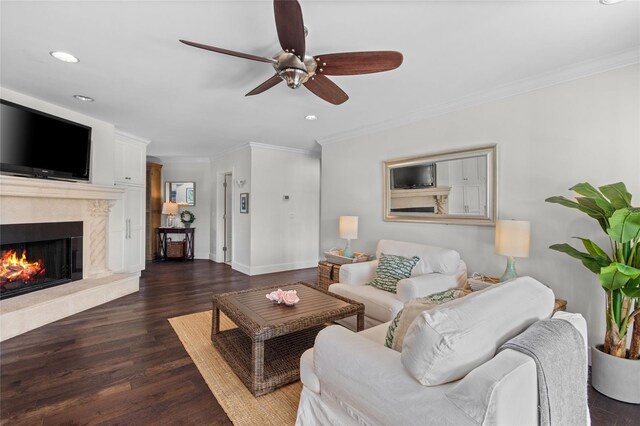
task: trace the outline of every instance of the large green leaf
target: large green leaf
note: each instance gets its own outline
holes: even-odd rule
[[[566,254],[577,259],[581,261],[586,268],[597,274],[601,271],[601,268],[609,264],[604,259],[595,257],[590,255],[591,254],[581,252],[574,248],[568,244],[563,243],[561,244],[555,244],[550,246],[549,248]]]
[[[576,200],[585,210],[589,216],[596,218],[603,217],[605,216],[604,212],[595,202],[594,198],[581,197],[577,197]]]
[[[608,226],[607,222],[603,218],[602,211],[598,212],[599,211],[593,209],[593,207],[584,205],[578,202],[570,200],[563,196],[553,196],[546,199],[545,201],[550,203],[554,203],[562,205],[566,207],[573,208],[579,210],[588,215],[596,219],[600,224],[605,233]]]
[[[555,197],[550,197],[545,200],[548,203],[560,204],[562,206],[568,207],[572,209],[576,209],[586,214],[590,217],[592,217],[593,209],[589,208],[569,199],[562,196],[553,196]],[[600,219],[596,218],[600,224],[601,229],[606,232],[608,224],[600,218]]]
[[[623,274],[635,280],[636,278],[640,277],[640,269],[627,265],[623,264],[624,263],[615,262],[618,271]]]
[[[570,188],[570,190],[575,192],[585,197],[594,198],[592,199],[600,198],[604,198],[602,194],[597,189],[587,182],[583,182],[577,184]]]
[[[608,235],[615,241],[622,243],[626,243],[634,240],[638,241],[640,237],[640,209],[623,208],[616,211],[609,220],[609,228],[607,231]]]
[[[623,294],[628,297],[631,298],[639,298],[640,300],[640,277],[637,277],[637,278],[630,280],[627,284],[622,290]]]
[[[631,207],[631,203],[632,195],[628,192],[626,187],[623,182],[612,183],[614,184],[605,185],[598,188],[606,198],[607,197],[615,209],[619,209],[627,207]]]
[[[611,263],[611,260],[607,253],[602,250],[597,244],[588,239],[576,237],[581,240],[588,253],[592,255],[593,257],[602,258],[606,260],[606,265],[600,265],[605,266]]]
[[[601,282],[602,286],[606,289],[611,290],[615,290],[623,288],[631,278],[631,277],[619,271],[617,266],[618,264],[614,262],[608,266],[602,267],[598,276]]]
[[[605,230],[609,227],[608,218],[604,210],[601,209],[596,203],[594,199],[590,198],[581,197],[577,197],[576,200],[585,210],[584,211],[591,217],[597,220],[600,224],[603,230]]]
[[[587,182],[583,182],[575,185],[569,189],[589,199],[604,213],[605,217],[609,217],[616,210],[607,199],[597,189]]]

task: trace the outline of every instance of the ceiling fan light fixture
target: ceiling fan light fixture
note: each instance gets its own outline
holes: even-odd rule
[[[78,63],[79,59],[73,55],[70,54],[66,52],[58,51],[52,51],[48,53],[54,58],[67,63]]]
[[[295,89],[299,88],[308,78],[308,73],[303,70],[295,68],[286,68],[278,71],[278,75],[283,79],[290,88]]]
[[[611,5],[623,2],[625,0],[599,0],[600,3],[604,5]]]

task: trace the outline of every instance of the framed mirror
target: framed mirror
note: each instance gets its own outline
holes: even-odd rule
[[[165,182],[165,201],[178,203],[179,205],[186,206],[195,206],[196,195],[195,186],[195,182]]]
[[[384,182],[383,205],[385,221],[481,225],[495,225],[497,214],[497,144],[467,149],[443,152],[427,155],[384,161]]]

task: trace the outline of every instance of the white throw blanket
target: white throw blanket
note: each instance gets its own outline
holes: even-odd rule
[[[535,323],[522,333],[502,345],[498,350],[511,349],[528,355],[535,361],[537,370],[539,401],[539,424],[543,426],[590,424],[587,397],[586,358],[583,339],[579,331],[567,321],[560,319],[546,319]]]

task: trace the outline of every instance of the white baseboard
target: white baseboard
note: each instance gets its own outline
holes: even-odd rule
[[[250,276],[270,273],[279,272],[317,267],[318,263],[317,259],[309,260],[289,263],[265,265],[253,266],[249,266],[236,262],[232,262],[232,268],[238,271]]]

